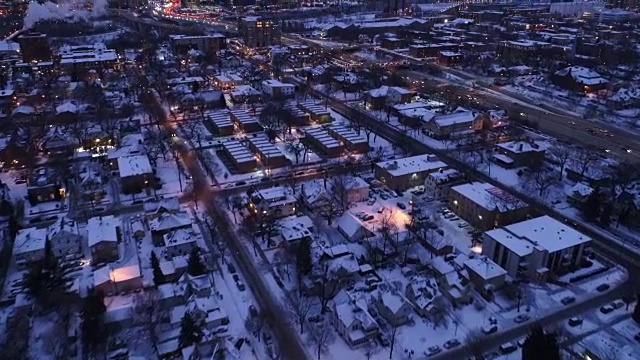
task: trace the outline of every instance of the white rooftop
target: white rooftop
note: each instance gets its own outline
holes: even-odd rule
[[[548,144],[544,143],[536,142],[532,140],[515,140],[512,141],[501,143],[497,145],[500,148],[508,151],[514,153],[540,152],[544,151],[548,148]]]
[[[591,241],[591,238],[566,225],[546,215],[531,219],[486,232],[487,235],[499,242],[520,256],[524,256],[532,251],[534,246],[552,253]]]
[[[31,228],[23,229],[18,232],[15,239],[13,251],[14,254],[22,254],[45,249],[45,246],[47,234],[47,229],[45,228],[40,229],[33,227]]]
[[[399,176],[421,172],[428,171],[434,171],[441,168],[447,167],[447,164],[439,160],[434,155],[428,154],[414,156],[400,159],[386,161],[377,163],[377,166],[384,168],[389,173],[394,176]]]
[[[149,159],[146,155],[136,155],[132,156],[120,157],[117,159],[118,163],[118,168],[120,173],[120,177],[122,178],[141,175],[147,174],[151,174],[153,171]]]
[[[451,187],[451,190],[456,192],[484,208],[491,211],[497,208],[501,212],[506,212],[527,206],[527,204],[519,200],[507,192],[488,183],[472,182]]]
[[[107,216],[103,216],[90,218],[87,223],[88,241],[89,248],[101,242],[118,242],[117,231],[117,227],[120,226],[120,221],[112,215]]]
[[[497,277],[506,275],[507,271],[502,268],[491,260],[483,256],[478,258],[471,259],[465,262],[465,266],[470,270],[476,273],[477,275],[486,280],[489,280]]]

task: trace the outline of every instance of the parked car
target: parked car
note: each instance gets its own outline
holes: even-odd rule
[[[579,318],[575,317],[573,317],[568,320],[568,325],[571,327],[575,327],[581,325],[583,322],[583,320]]]
[[[252,317],[256,317],[258,316],[258,312],[256,307],[254,306],[256,305],[250,305],[249,308],[249,312]]]
[[[610,287],[610,285],[605,283],[600,285],[595,289],[599,292],[603,292],[609,289]]]
[[[443,347],[446,349],[450,349],[458,346],[461,344],[459,340],[455,339],[451,339],[444,343]]]
[[[608,305],[606,305],[600,308],[600,312],[603,314],[608,314],[614,311],[615,310],[612,306]]]
[[[482,332],[485,334],[490,334],[494,333],[498,331],[498,329],[497,325],[487,325],[482,328]]]
[[[236,283],[238,288],[241,292],[246,290],[246,286],[240,281]]]
[[[528,321],[530,318],[530,316],[526,314],[518,314],[514,319],[515,322],[518,323],[522,323]]]
[[[429,356],[433,356],[441,352],[442,350],[439,346],[435,345],[433,346],[428,347],[427,351],[427,355]]]
[[[526,340],[526,338],[521,338],[523,339],[519,339],[517,342],[517,344],[519,347],[523,347]]]
[[[227,266],[229,273],[234,274],[236,274],[237,271],[235,267],[232,263],[228,263]]]
[[[609,305],[615,309],[618,309],[624,307],[626,303],[622,300],[615,300]]]
[[[407,208],[405,204],[401,202],[398,202],[397,204],[398,208],[403,209],[401,210],[406,210],[406,208]]]
[[[514,344],[510,342],[506,342],[508,343],[503,344],[499,347],[499,351],[503,354],[508,354],[514,352],[518,349],[517,345]]]
[[[561,299],[561,303],[564,305],[568,305],[576,301],[575,297],[571,296],[567,296]]]
[[[384,193],[382,193],[381,195],[380,193],[380,198],[384,200],[388,200],[390,198],[389,195],[388,195]]]

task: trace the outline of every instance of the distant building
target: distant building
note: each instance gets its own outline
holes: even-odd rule
[[[481,130],[483,126],[484,117],[480,114],[469,110],[462,109],[458,109],[450,114],[436,115],[423,123],[423,127],[428,135],[437,139],[441,139],[449,137],[453,137],[470,132]]]
[[[89,70],[95,70],[99,71],[103,69],[110,69],[115,67],[118,63],[118,56],[115,49],[108,49],[104,43],[97,43],[92,45],[86,45],[74,46],[66,45],[61,47],[58,52],[60,68],[74,76],[85,76]]]
[[[265,48],[269,46],[280,44],[281,33],[280,32],[280,27],[276,20],[252,16],[248,16],[241,19],[238,29],[245,46],[252,49],[257,48]]]
[[[19,35],[17,41],[20,46],[20,52],[22,55],[23,62],[28,63],[46,61],[51,61],[53,55],[47,34],[34,33],[32,32]]]
[[[389,86],[384,85],[379,88],[370,90],[366,93],[365,97],[369,108],[373,110],[381,110],[389,106],[402,103],[407,103],[411,102],[412,92],[409,90],[401,87]]]
[[[423,185],[426,178],[430,173],[445,169],[449,165],[439,160],[435,155],[425,154],[404,158],[380,162],[375,165],[374,171],[375,177],[391,189],[403,191],[410,187]]]
[[[608,86],[609,81],[593,70],[580,66],[571,66],[557,71],[551,75],[551,81],[556,85],[568,90],[587,93],[588,92],[593,92],[604,89]]]
[[[186,228],[180,228],[165,234],[163,237],[165,246],[165,258],[171,259],[177,256],[182,256],[189,255],[193,249],[197,247],[197,243],[196,241],[198,237],[196,233],[192,229]]]
[[[449,198],[449,204],[451,208],[458,216],[471,224],[477,229],[482,230],[486,230],[524,220],[529,212],[529,206],[505,191],[488,183],[472,182],[455,186],[450,189]]]
[[[581,269],[585,248],[591,242],[591,238],[564,224],[548,216],[542,216],[488,231],[484,235],[482,253],[506,270],[509,275],[514,278],[527,278],[543,281],[550,277],[575,269]]]
[[[287,83],[283,83],[279,81],[274,79],[262,81],[262,89],[263,93],[275,99],[280,99],[287,98],[291,97],[295,95],[295,85]]]
[[[223,34],[215,33],[217,34],[205,35],[170,35],[169,40],[173,50],[175,53],[186,54],[189,50],[194,49],[198,50],[205,55],[210,57],[217,56],[221,50],[226,49],[226,38]]]

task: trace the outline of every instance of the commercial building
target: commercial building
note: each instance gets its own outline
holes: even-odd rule
[[[423,185],[425,180],[430,173],[443,170],[449,166],[440,160],[435,156],[430,154],[425,154],[404,158],[380,162],[375,165],[374,172],[376,178],[392,189],[403,191],[410,187]]]
[[[508,274],[514,278],[526,278],[544,280],[565,271],[579,269],[583,260],[584,250],[589,244],[592,239],[565,224],[547,216],[542,216],[488,231],[484,235],[482,253],[506,270]]]
[[[280,44],[281,37],[280,28],[276,20],[252,16],[248,16],[241,19],[238,28],[240,36],[243,41],[245,46],[252,49],[259,48],[265,48],[269,46]]]
[[[487,230],[524,220],[528,214],[529,210],[529,206],[505,191],[488,183],[471,182],[451,187],[449,194],[449,205],[456,214],[479,230]]]

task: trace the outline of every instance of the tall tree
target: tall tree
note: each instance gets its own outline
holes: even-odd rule
[[[84,347],[86,353],[96,355],[104,352],[104,347],[107,336],[106,327],[104,323],[104,315],[106,311],[106,307],[104,304],[104,298],[101,293],[94,291],[90,291],[87,297],[83,300],[81,317],[82,321],[81,325],[82,335],[82,340]]]
[[[560,348],[558,344],[557,334],[553,333],[547,333],[539,326],[535,326],[531,328],[522,348],[522,360],[537,360],[541,359],[550,360],[561,360]]]
[[[184,348],[200,342],[204,336],[201,324],[197,322],[194,316],[191,312],[185,312],[182,319],[180,333],[178,338],[179,350]]]
[[[46,239],[45,246],[45,255],[42,261],[30,264],[28,270],[23,279],[27,293],[33,297],[38,305],[45,311],[51,310],[56,304],[57,300],[64,296],[70,286],[68,276],[65,276],[66,266],[61,266],[51,249],[50,241]]]
[[[165,283],[166,279],[160,267],[160,264],[156,254],[155,251],[152,251],[150,259],[151,264],[153,272],[153,280],[155,285],[158,286],[164,283]]]
[[[311,243],[309,239],[305,238],[297,244],[296,253],[296,269],[300,277],[301,276],[308,275],[311,271],[313,266],[310,247]]]
[[[196,276],[202,275],[206,273],[207,269],[206,265],[205,265],[202,260],[200,247],[194,247],[189,256],[187,266],[187,271],[189,275]]]
[[[307,297],[301,295],[299,291],[294,291],[288,296],[290,297],[284,299],[284,303],[286,304],[286,308],[287,312],[293,321],[300,326],[300,333],[303,334],[304,332],[304,326],[307,320],[307,316],[308,316],[313,306],[313,302],[311,298]]]
[[[599,218],[601,211],[602,195],[599,188],[594,189],[581,206],[582,214],[587,221],[594,222]]]
[[[317,359],[320,360],[323,352],[327,351],[329,345],[334,341],[335,337],[332,327],[326,319],[322,324],[310,327],[308,334],[309,341],[315,346],[316,351],[317,355]]]

